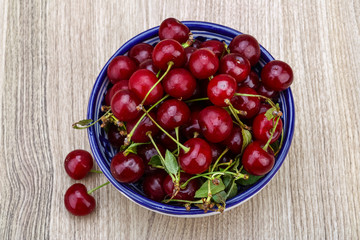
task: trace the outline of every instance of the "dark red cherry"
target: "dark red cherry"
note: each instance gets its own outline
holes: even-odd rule
[[[137,97],[142,100],[144,99],[148,92],[155,84],[158,80],[158,79],[154,73],[146,69],[139,69],[133,74],[129,80],[129,89],[136,94]],[[150,105],[155,103],[162,98],[163,94],[164,94],[162,85],[158,84],[151,92],[146,99],[144,103],[144,105]]]
[[[259,110],[258,114],[264,113],[268,112],[266,111],[271,108],[271,105],[267,103],[263,102],[262,103],[261,101]]]
[[[135,182],[141,178],[144,173],[144,169],[145,169],[143,160],[138,156],[136,154],[130,153],[126,156],[122,153],[124,152],[118,152],[112,159],[110,166],[110,170],[113,177],[118,181],[124,183],[130,183]]]
[[[140,103],[140,101],[134,93],[129,90],[122,90],[120,91],[119,91],[112,97],[111,102],[111,108],[112,112],[116,118],[120,121],[129,121],[134,119],[138,116],[140,112],[136,108]]]
[[[162,103],[157,112],[157,121],[160,125],[161,126],[167,130],[173,129],[180,126],[185,124],[189,121],[190,115],[190,110],[188,106],[183,102],[176,99],[170,99]]]
[[[171,60],[174,64],[173,68],[174,67],[183,67],[186,62],[186,57],[184,49],[179,42],[176,41],[171,39],[167,39],[159,42],[155,47],[152,54],[152,58],[154,65],[160,69],[165,71],[168,68],[168,64]]]
[[[215,163],[216,161],[223,151],[217,144],[209,143],[210,149],[211,147],[212,155],[212,163]]]
[[[191,46],[198,49],[199,47],[200,49],[200,47],[202,43],[203,42],[197,39],[194,39],[194,40]]]
[[[160,71],[159,70],[153,63],[152,59],[149,59],[144,61],[139,65],[139,69],[146,69],[154,73],[155,74],[156,74]]]
[[[200,187],[200,183],[198,179],[197,178],[189,181],[189,182],[184,189],[180,189],[180,191],[174,197],[174,199],[188,200],[190,201],[194,200],[195,193]],[[173,195],[174,191],[174,184],[170,175],[169,175],[165,177],[163,184],[163,188],[169,198]],[[192,175],[185,173],[181,173],[180,178],[180,186],[184,183],[190,178],[192,177]]]
[[[217,106],[224,107],[228,106],[226,102],[225,101],[226,99],[230,100],[233,97],[237,87],[236,80],[231,76],[227,74],[220,74],[216,76],[209,82],[207,89],[207,94],[209,99],[213,104]]]
[[[262,143],[258,142],[259,141],[255,141],[251,143],[245,148],[242,158],[242,163],[245,170],[250,173],[250,174],[259,176],[264,175],[269,172],[270,172],[274,165],[275,161],[274,155],[269,151],[265,151],[262,147],[263,147]]]
[[[93,159],[90,153],[84,150],[78,149],[70,152],[66,157],[64,162],[64,166],[67,173],[70,177],[76,180],[79,180],[85,177],[90,170],[92,169],[93,165]]]
[[[129,81],[127,80],[121,80],[118,82],[108,90],[109,94],[108,98],[109,98],[106,102],[107,106],[109,106],[111,102],[111,100],[115,93],[121,90],[127,90],[129,89],[128,84]],[[108,100],[108,105],[107,103]]]
[[[229,46],[231,53],[238,53],[246,57],[250,62],[251,66],[253,66],[259,61],[261,53],[260,48],[260,46],[258,42],[253,36],[246,34],[241,34],[235,37],[234,37]]]
[[[261,72],[261,77],[263,85],[267,88],[273,90],[278,91],[282,91],[286,89],[292,84],[293,80],[293,72],[290,66],[286,63],[282,61],[277,60],[273,60],[273,61],[268,62],[263,68]]]
[[[256,116],[253,122],[252,129],[254,138],[261,142],[266,143],[269,139],[271,135],[271,130],[272,130],[274,126],[276,121],[275,119],[269,120],[266,118],[265,113],[263,113]],[[282,129],[282,120],[280,119],[273,135],[272,139],[270,143],[272,143],[276,141],[281,135]]]
[[[175,142],[164,133],[163,132],[159,134],[159,139],[161,143],[165,148],[170,150],[171,151],[177,149],[177,143]],[[168,132],[174,139],[176,139],[176,134],[174,129]],[[181,136],[180,134],[180,138],[181,140]]]
[[[197,48],[193,47],[188,47],[184,49],[186,57],[186,60],[185,67],[188,67],[190,58],[193,52],[197,50]]]
[[[166,176],[167,176],[166,172],[157,170],[159,171],[148,173],[145,177],[143,181],[143,190],[146,196],[151,199],[159,202],[163,200],[165,198],[166,194],[163,188],[163,182]]]
[[[258,94],[264,96],[268,98],[272,98],[273,99],[278,97],[279,93],[278,91],[271,90],[267,88],[262,84],[260,84],[260,85],[257,89]],[[264,101],[263,98],[262,101]]]
[[[188,70],[181,68],[175,68],[177,69],[172,69],[165,77],[162,82],[165,92],[169,94],[171,96],[175,98],[180,98],[184,100],[190,98],[193,94],[194,91],[196,87],[196,80]]]
[[[181,43],[183,43],[187,41],[188,40],[190,31],[189,28],[178,20],[174,18],[166,18],[161,24],[159,28],[159,36],[160,40],[167,39],[173,39]]]
[[[182,134],[188,139],[195,138],[193,137],[201,135],[201,129],[198,120],[199,115],[200,111],[199,109],[195,110],[192,110],[189,122],[181,129]]]
[[[152,136],[156,136],[159,132],[159,128],[152,122],[148,116],[145,116],[140,122],[136,129],[131,137],[131,140],[136,143],[143,143],[151,141],[147,135],[148,132],[151,132]],[[141,117],[141,115],[135,119],[131,121],[127,122],[126,126],[128,134],[129,133],[130,133]],[[150,111],[150,116],[154,119],[156,118],[155,113],[151,112]]]
[[[206,48],[210,50],[219,58],[221,57],[225,50],[224,44],[220,41],[216,40],[209,40],[202,43],[201,42],[200,48]]]
[[[198,79],[206,79],[216,73],[219,67],[219,61],[215,54],[210,50],[208,49],[199,49],[192,53],[190,57],[189,64],[189,68],[192,74]]]
[[[145,145],[141,145],[137,147],[137,155],[143,159],[145,167],[145,171],[149,171],[157,169],[152,167],[148,164],[152,157],[156,155],[159,155],[156,149],[153,144],[147,144]],[[158,144],[157,145],[157,146],[162,156],[165,157],[165,149],[162,145]]]
[[[178,158],[179,164],[182,170],[183,170],[187,173],[192,174],[199,174],[207,170],[210,165],[212,161],[212,152],[210,147],[207,142],[200,138],[192,138],[185,142],[183,145],[191,149],[187,153],[181,148]]]
[[[115,84],[117,82],[121,80],[128,80],[133,73],[134,73],[137,68],[136,64],[133,60],[126,56],[116,56],[110,63],[107,70],[107,75],[111,83]]]
[[[256,72],[252,71],[251,71],[249,75],[247,77],[243,82],[238,83],[238,87],[247,87],[251,88],[255,90],[260,86],[260,81],[258,76]]]
[[[232,105],[238,110],[242,111],[245,113],[240,115],[242,118],[249,119],[253,118],[258,113],[260,106],[260,99],[257,97],[253,97],[241,96],[235,95],[231,100]],[[259,95],[256,91],[251,88],[247,87],[241,87],[236,90],[237,93],[249,94],[254,95]]]
[[[240,154],[242,149],[243,142],[242,129],[239,127],[235,125],[232,130],[229,136],[222,142],[232,153],[236,154]]]
[[[118,148],[122,146],[124,144],[125,136],[121,135],[119,130],[118,127],[112,124],[109,124],[109,128],[107,133],[108,139],[110,143],[113,147]]]
[[[231,53],[226,55],[221,59],[220,64],[220,73],[223,73],[228,74],[235,78],[235,79],[238,83],[244,81],[248,76],[251,70],[250,62],[246,58],[241,55],[237,53]]]
[[[77,183],[69,187],[69,188],[66,192],[64,198],[64,203],[67,210],[72,214],[76,216],[82,216],[90,214],[94,209],[96,205],[96,203],[94,197],[88,194],[86,188],[83,184]]]
[[[153,45],[152,47],[150,44],[144,43],[140,43],[135,45],[129,50],[128,56],[132,59],[138,64],[139,64],[147,60],[152,58]]]
[[[232,118],[227,111],[222,108],[214,106],[210,106],[205,108],[200,112],[199,117],[199,124],[201,128],[203,134],[207,140],[211,142],[216,143],[220,142],[226,139],[230,134],[232,130],[233,126]]]

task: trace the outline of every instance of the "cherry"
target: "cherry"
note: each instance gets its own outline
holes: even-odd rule
[[[200,48],[200,47],[202,43],[203,42],[198,39],[194,39],[192,45],[191,46],[197,49]]]
[[[260,84],[260,85],[257,89],[258,94],[264,96],[268,98],[272,98],[273,99],[278,97],[279,93],[278,91],[271,90],[267,88],[262,84]]]
[[[171,151],[177,149],[177,143],[175,142],[164,133],[163,132],[159,135],[159,139],[161,143],[165,148],[170,150]],[[168,132],[172,137],[176,139],[176,134],[175,130],[172,130]],[[180,138],[181,140],[181,135]]]
[[[94,209],[96,205],[96,203],[94,197],[88,194],[86,188],[83,184],[77,183],[69,187],[69,188],[66,192],[64,198],[64,203],[67,210],[72,214],[78,216],[82,216],[90,214]]]
[[[246,58],[241,55],[237,53],[231,53],[226,55],[221,59],[220,64],[220,73],[223,73],[228,74],[235,78],[235,79],[238,83],[244,81],[248,76],[251,70],[250,62]]]
[[[159,128],[154,124],[148,116],[145,116],[140,122],[137,126],[132,136],[131,135],[131,140],[136,143],[144,143],[150,141],[149,137],[147,136],[147,132],[151,132],[152,136],[156,136],[159,132]],[[135,119],[131,121],[127,122],[126,128],[129,133],[131,132],[137,123],[141,116],[140,116]],[[155,118],[155,113],[151,112],[149,113],[152,118]]]
[[[214,105],[222,107],[226,107],[228,105],[225,101],[226,99],[230,100],[233,96],[236,90],[237,84],[236,85],[236,80],[231,76],[227,74],[220,74],[216,76],[209,82],[207,89],[207,94],[209,99]]]
[[[292,84],[293,80],[293,72],[290,66],[286,63],[282,61],[276,60],[274,60],[269,62],[262,68],[261,75],[262,82],[266,88],[277,91],[282,91],[286,89]]]
[[[212,152],[210,147],[208,143],[202,139],[198,138],[192,138],[185,142],[183,146],[191,148],[187,153],[181,148],[178,158],[179,164],[182,170],[183,170],[187,173],[192,174],[199,174],[207,170],[210,165],[212,161]]]
[[[186,60],[186,57],[184,49],[179,42],[176,41],[171,39],[167,39],[159,42],[155,47],[152,54],[152,59],[155,66],[162,70],[166,70],[168,68],[168,64],[171,60],[174,64],[174,67],[181,67],[185,64]]]
[[[250,73],[245,80],[239,83],[238,82],[238,87],[247,87],[251,88],[255,90],[260,86],[260,81],[258,76],[256,72],[252,71]]]
[[[200,183],[198,179],[191,179],[184,189],[179,188],[181,189],[180,190],[173,198],[174,199],[187,200],[191,201],[194,200],[195,193],[200,187]],[[167,175],[164,180],[163,183],[163,188],[167,195],[167,196],[171,197],[173,195],[174,191],[174,184],[170,175]],[[190,174],[182,173],[180,175],[180,186],[184,183],[190,178],[192,177]]]
[[[260,46],[258,42],[253,36],[246,34],[241,34],[233,38],[229,45],[229,50],[230,48],[231,53],[237,53],[241,54],[247,58],[250,62],[251,66],[253,66],[259,61],[261,53],[260,48]]]
[[[270,151],[270,149],[266,150],[265,151],[262,147],[262,143],[257,141],[255,141],[251,143],[245,148],[242,158],[242,164],[245,170],[250,173],[250,174],[259,176],[264,175],[269,172],[273,168],[275,161],[274,155]]]
[[[123,152],[118,152],[112,159],[110,166],[110,170],[113,177],[118,181],[124,183],[131,183],[135,182],[141,178],[144,173],[144,169],[145,169],[143,160],[138,156],[132,153],[128,153],[126,157]]]
[[[79,180],[85,177],[90,170],[92,169],[93,165],[93,159],[90,153],[84,150],[77,149],[70,152],[66,157],[64,162],[64,166],[67,173],[70,177],[76,180]]]
[[[221,57],[225,50],[224,44],[221,41],[217,40],[208,40],[202,43],[201,44],[199,48],[206,48],[210,50],[219,58]]]
[[[149,59],[144,61],[139,65],[139,69],[146,69],[154,73],[155,74],[156,74],[160,71],[159,70],[153,63],[152,59]]]
[[[262,103],[261,101],[259,110],[258,114],[264,113],[268,112],[266,111],[271,108],[271,105],[267,103],[263,102]]]
[[[240,127],[236,126],[234,126],[229,136],[222,142],[232,153],[236,154],[240,154],[242,150],[243,140],[242,130]]]
[[[118,148],[122,146],[124,144],[125,136],[121,135],[119,130],[118,127],[112,124],[108,124],[110,125],[108,130],[107,135],[109,141],[112,146]]]
[[[127,80],[120,80],[120,81],[116,83],[113,87],[108,90],[108,94],[106,95],[105,100],[106,105],[109,106],[112,98],[115,93],[121,90],[125,90],[129,89],[128,84],[129,81]],[[107,96],[108,98],[107,100],[106,98]]]
[[[121,80],[128,80],[133,73],[134,73],[137,68],[136,64],[133,60],[126,56],[116,56],[110,63],[107,70],[107,75],[111,83],[115,84],[117,82]]]
[[[165,92],[167,93],[171,96],[175,98],[182,98],[183,100],[187,99],[191,97],[196,87],[196,80],[188,70],[181,68],[170,70],[162,82]]]
[[[188,139],[194,138],[196,136],[194,135],[199,136],[201,134],[201,130],[198,119],[200,111],[201,110],[192,110],[189,122],[181,129],[182,134]]]
[[[200,79],[206,79],[211,76],[215,74],[219,67],[219,61],[215,54],[210,50],[208,49],[199,49],[192,53],[190,57],[189,62],[189,66],[190,70],[195,77],[195,78]]]
[[[136,96],[140,99],[144,99],[147,94],[149,91],[155,84],[158,80],[155,74],[152,72],[146,69],[140,69],[135,72],[134,73],[129,80],[129,89],[136,94]],[[158,84],[150,93],[147,97],[144,103],[144,105],[150,105],[155,103],[159,100],[160,100],[163,95],[163,88],[161,84]]]
[[[203,134],[207,140],[211,142],[216,143],[220,142],[226,139],[230,134],[232,130],[233,124],[231,116],[229,115],[227,111],[219,107],[214,106],[210,106],[205,108],[200,112],[199,117],[199,124],[201,128]]]
[[[187,41],[188,40],[190,31],[189,28],[178,20],[174,18],[166,18],[161,24],[159,28],[159,36],[160,40],[167,39],[173,39],[181,43],[183,43]]]
[[[190,58],[193,52],[197,50],[197,48],[193,47],[188,47],[184,49],[186,57],[186,60],[185,67],[188,67]]]
[[[128,56],[132,59],[138,64],[142,63],[144,61],[152,58],[152,54],[153,48],[154,47],[149,44],[145,43],[140,43],[135,45],[129,50]]]
[[[183,125],[188,122],[191,113],[189,107],[183,102],[176,99],[171,99],[162,103],[157,112],[157,120],[160,126],[167,130],[173,129],[182,125]]]
[[[152,157],[159,154],[153,144],[146,144],[146,145],[142,145],[137,148],[137,155],[143,159],[145,167],[145,171],[149,172],[147,171],[156,170],[148,164]],[[157,146],[162,156],[165,157],[165,149],[162,145],[158,144],[157,145]],[[175,147],[176,149],[176,146]]]
[[[266,143],[269,139],[271,136],[271,131],[273,128],[275,124],[276,120],[268,120],[264,113],[261,113],[255,117],[252,127],[253,129],[253,134],[254,138],[261,142]],[[274,133],[271,141],[269,142],[271,143],[275,142],[281,135],[282,129],[282,120],[280,119]]]
[[[260,100],[258,97],[254,97],[242,96],[235,95],[231,100],[232,105],[238,110],[239,110],[245,113],[240,115],[242,118],[249,119],[253,118],[258,112],[260,108]],[[251,88],[247,87],[239,87],[236,92],[239,93],[257,95],[259,94],[256,91]]]
[[[166,194],[163,188],[163,182],[167,174],[163,171],[158,171],[160,170],[153,172],[152,172],[146,175],[143,181],[143,190],[146,196],[151,199],[159,202],[163,200],[165,198]]]
[[[129,90],[122,90],[120,91],[119,91],[112,97],[111,102],[111,108],[112,112],[116,118],[120,121],[129,121],[134,119],[139,115],[139,111],[137,107],[140,103],[140,101],[134,93]]]
[[[212,163],[215,163],[216,161],[219,157],[223,151],[218,145],[211,143],[209,143],[210,149],[211,147],[212,157]]]

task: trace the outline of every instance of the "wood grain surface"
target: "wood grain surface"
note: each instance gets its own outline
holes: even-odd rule
[[[360,0],[307,0],[297,1],[275,0],[220,1],[212,0],[186,1],[135,0],[109,1],[22,1],[0,0],[0,97],[1,101],[0,160],[0,239],[360,239],[360,61],[358,55],[360,51]],[[296,108],[296,127],[292,146],[281,169],[267,187],[252,199],[237,208],[216,216],[196,219],[184,219],[165,216],[151,212],[129,201],[110,185],[94,193],[97,203],[96,211],[87,217],[73,217],[63,207],[63,194],[74,181],[67,176],[63,168],[63,161],[68,152],[77,148],[90,150],[86,132],[73,130],[70,124],[86,116],[87,104],[92,86],[99,72],[109,58],[122,44],[133,36],[151,27],[159,25],[163,19],[171,16],[184,20],[201,20],[226,25],[252,35],[278,59],[288,62],[294,70],[295,80],[292,86]],[[105,176],[92,174],[82,181],[89,189],[106,181]]]

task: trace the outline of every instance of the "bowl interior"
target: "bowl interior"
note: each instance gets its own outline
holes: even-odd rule
[[[117,182],[112,176],[110,172],[110,162],[113,156],[117,153],[117,149],[113,148],[109,143],[105,132],[100,126],[100,124],[96,124],[88,129],[88,135],[91,148],[95,159],[104,174],[114,186],[128,198],[144,207],[154,211],[166,214],[181,216],[197,215],[198,216],[214,214],[212,212],[204,213],[203,210],[193,207],[190,211],[186,211],[184,207],[160,203],[151,200],[145,197],[139,184],[125,184]],[[230,209],[249,199],[262,189],[266,185],[279,169],[285,158],[290,146],[293,134],[294,124],[294,105],[291,90],[288,89],[280,94],[279,101],[280,106],[283,112],[283,117],[282,117],[284,133],[284,141],[283,146],[276,158],[275,166],[271,171],[255,184],[250,187],[245,188],[241,188],[239,194],[226,202],[226,209]],[[116,56],[126,54],[132,46],[141,42],[148,43],[154,45],[159,42],[158,33],[158,26],[140,34],[131,39],[118,49],[105,65],[97,78],[90,97],[87,118],[90,119],[98,119],[103,113],[99,110],[103,104],[105,94],[109,86],[109,81],[106,75],[106,70],[110,61]],[[185,21],[184,23],[189,27],[195,37],[202,41],[212,39],[224,41],[229,44],[232,38],[242,33],[233,29],[223,26],[211,23],[190,21]],[[261,58],[259,62],[255,67],[255,71],[260,72],[263,66],[274,58],[261,46]]]

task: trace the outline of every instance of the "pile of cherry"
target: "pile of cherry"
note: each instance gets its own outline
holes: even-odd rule
[[[217,40],[209,40],[202,42],[193,38],[189,28],[174,18],[168,18],[161,23],[159,30],[160,41],[154,47],[143,42],[132,47],[126,56],[117,56],[108,64],[107,75],[112,87],[106,92],[103,109],[104,115],[96,121],[84,120],[74,124],[74,128],[82,129],[92,126],[101,120],[109,141],[119,152],[112,158],[110,168],[112,176],[118,181],[124,183],[141,182],[144,194],[152,200],[175,204],[183,204],[188,209],[194,205],[206,211],[224,211],[227,200],[238,194],[239,187],[252,185],[273,168],[276,156],[282,145],[282,130],[281,109],[276,102],[279,92],[288,88],[293,80],[292,68],[284,62],[275,60],[266,64],[259,75],[254,70],[260,58],[260,45],[254,37],[244,34],[234,37],[228,47],[224,42]],[[65,206],[74,215],[84,215],[90,213],[95,205],[95,200],[89,194],[101,186],[87,192],[83,184],[74,184],[65,195]],[[91,154],[76,150],[82,153],[70,153],[65,161],[65,167],[70,176],[75,176],[78,170],[83,178],[92,167]],[[71,172],[67,164],[72,163]]]

